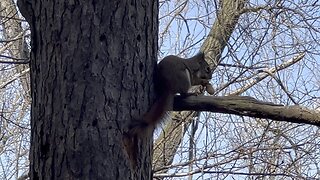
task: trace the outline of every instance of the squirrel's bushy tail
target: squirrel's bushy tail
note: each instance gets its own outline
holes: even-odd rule
[[[162,118],[164,116],[165,112],[172,109],[174,96],[173,94],[169,92],[165,92],[158,97],[147,113],[145,113],[141,119],[138,119],[132,120],[127,133],[124,133],[123,143],[124,147],[133,167],[135,167],[137,163],[138,145],[138,137],[142,137],[147,135],[150,133],[152,133],[155,126]]]
[[[142,133],[148,129],[150,128],[154,129],[154,128],[161,120],[165,114],[167,110],[172,110],[173,102],[174,95],[173,94],[169,92],[165,92],[158,97],[148,112],[144,114],[142,118],[137,120],[137,119],[132,121],[129,127],[129,133],[132,134],[138,134]]]

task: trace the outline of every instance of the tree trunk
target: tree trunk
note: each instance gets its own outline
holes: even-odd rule
[[[131,167],[122,144],[123,134],[132,118],[141,116],[148,108],[153,100],[153,93],[152,84],[154,67],[156,63],[158,23],[158,1],[118,1],[114,0],[104,1],[43,1],[20,0],[18,3],[22,13],[30,23],[32,34],[31,72],[32,107],[31,112],[31,146],[30,157],[31,165],[30,170],[32,179],[151,179],[151,155],[152,137],[147,137],[139,144],[141,148],[137,167]]]

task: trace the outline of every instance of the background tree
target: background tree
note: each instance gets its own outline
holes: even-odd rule
[[[264,103],[259,110],[260,102],[249,103],[233,97],[223,98],[212,98],[211,105],[215,105],[216,109],[202,107],[198,108],[201,103],[209,104],[205,97],[198,105],[193,99],[187,102],[194,104],[189,109],[209,110],[240,115],[254,114],[258,117],[267,113],[269,118],[276,114],[287,117],[278,117],[273,119],[315,124],[319,125],[319,113],[311,110],[318,108],[319,89],[317,75],[319,73],[316,53],[319,48],[318,38],[319,34],[318,2],[288,1],[208,1],[204,2],[194,1],[172,2],[164,1],[159,11],[166,15],[162,19],[160,27],[160,52],[175,51],[168,54],[186,54],[195,47],[200,47],[212,52],[213,66],[219,65],[215,71],[213,82],[217,85],[216,93],[223,96],[234,95],[248,95],[265,101],[285,105],[286,108],[274,106],[268,103]],[[198,113],[194,121],[181,121],[181,115],[174,115],[174,121],[168,122],[156,141],[154,161],[157,177],[207,177],[215,178],[236,177],[252,177],[283,178],[287,177],[300,178],[317,178],[319,160],[317,155],[311,152],[318,152],[317,148],[318,128],[311,126],[303,126],[299,124],[283,123],[270,120],[257,118],[253,122],[251,118],[208,113],[203,113],[200,117]],[[310,122],[305,117],[295,121],[293,115],[298,112],[299,116],[310,116]],[[161,43],[163,39],[168,39],[169,34],[175,40],[170,43]],[[162,11],[174,6],[179,7],[171,11]],[[208,38],[202,35],[209,33]],[[188,120],[193,117],[187,114]],[[201,44],[203,37],[206,41]],[[193,30],[198,33],[189,33]]]
[[[314,126],[283,122],[278,120],[314,124],[319,125],[317,110],[319,101],[319,70],[317,61],[319,45],[319,3],[315,1],[195,1],[160,1],[159,59],[168,54],[177,54],[183,57],[190,57],[200,49],[204,50],[215,72],[212,84],[216,85],[216,94],[224,98],[206,97],[191,98],[176,100],[176,109],[190,109],[229,113],[225,115],[221,114],[190,112],[175,113],[169,121],[156,131],[153,162],[155,177],[161,178],[165,177],[214,178],[239,177],[256,179],[260,177],[275,178],[318,178],[319,147],[318,129]],[[41,56],[34,56],[34,81],[44,82],[32,85],[36,88],[33,96],[44,97],[32,102],[53,104],[48,108],[35,110],[41,118],[32,120],[33,126],[33,142],[42,140],[37,149],[36,143],[32,149],[35,154],[36,150],[42,153],[32,166],[31,174],[36,175],[39,168],[43,172],[51,170],[61,173],[57,176],[64,177],[68,173],[75,178],[100,173],[100,177],[117,172],[104,163],[115,158],[125,172],[121,178],[128,178],[133,171],[131,178],[150,178],[148,139],[139,142],[142,154],[140,154],[141,166],[134,170],[129,166],[121,145],[121,134],[131,119],[145,112],[153,101],[152,78],[156,49],[156,20],[157,4],[133,4],[120,3],[118,11],[110,16],[108,12],[96,13],[111,4],[93,4],[87,3],[54,4],[50,2],[39,4],[25,0],[21,10],[34,29],[33,39],[35,48],[31,54],[42,52]],[[2,46],[6,50],[1,52],[2,59],[7,61],[2,67],[2,78],[5,85],[1,94],[5,103],[2,107],[2,122],[4,148],[9,149],[16,146],[5,142],[15,142],[27,147],[26,141],[21,141],[16,133],[8,133],[8,127],[24,132],[29,130],[21,127],[27,120],[28,113],[23,116],[17,116],[23,109],[20,102],[14,106],[12,95],[19,97],[20,101],[27,102],[27,90],[22,77],[29,70],[19,64],[26,59],[26,55],[9,54],[14,49],[23,52],[20,48],[25,44],[18,34],[28,37],[28,31],[23,31],[12,24],[21,22],[17,15],[12,1],[5,0],[6,4],[1,6]],[[16,149],[16,158],[3,150],[0,158],[7,157],[8,161],[2,164],[2,177],[9,179],[23,174],[27,170],[14,165],[15,172],[9,175],[9,163],[23,164],[22,158],[28,154]],[[71,161],[61,163],[70,163],[69,169],[55,162],[65,158]],[[262,101],[245,98],[239,98],[229,95],[249,95]],[[79,152],[91,155],[81,158]],[[37,73],[48,75],[43,80]],[[19,39],[18,46],[10,46]],[[45,160],[52,155],[57,159]],[[90,173],[90,166],[97,170]],[[269,102],[285,105],[275,106]],[[149,5],[153,10],[145,11]],[[145,17],[149,17],[147,21],[141,21]],[[75,162],[85,162],[78,166]],[[120,22],[127,23],[124,28]],[[9,32],[18,33],[8,36]],[[244,116],[259,117],[261,118],[249,118]],[[36,21],[40,17],[48,18]],[[300,115],[295,119],[294,113]],[[74,145],[69,144],[73,138]],[[55,4],[55,12],[51,9]],[[91,163],[98,164],[94,168]],[[77,108],[81,103],[81,110]]]
[[[29,36],[29,32],[22,28],[22,23],[23,21],[19,15],[14,2],[10,0],[4,0],[0,2],[0,63],[0,97],[1,101],[0,110],[0,145],[0,179],[23,179],[28,177],[29,162],[28,158],[29,150],[29,140],[30,132],[29,119],[30,115],[29,111],[30,101],[30,86],[28,59],[29,50],[26,40]]]

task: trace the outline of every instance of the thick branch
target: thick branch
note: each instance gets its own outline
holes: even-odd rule
[[[207,58],[209,58],[209,61],[212,66],[212,71],[216,68],[221,61],[221,55],[238,22],[239,18],[241,14],[238,12],[241,12],[247,0],[242,0],[234,1],[229,0],[225,1],[219,1],[219,5],[221,9],[219,11],[217,15],[217,19],[215,21],[208,35],[201,48],[201,51],[206,53]]]
[[[320,113],[316,111],[309,110],[300,106],[286,106],[265,102],[260,101],[248,96],[228,96],[224,97],[204,96],[191,96],[184,98],[177,96],[174,103],[174,110],[180,111],[185,110],[207,111],[245,116],[253,117],[258,118],[263,118],[272,119],[278,121],[284,121],[296,123],[302,123],[315,125],[320,127]]]

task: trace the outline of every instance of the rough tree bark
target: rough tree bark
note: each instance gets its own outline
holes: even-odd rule
[[[30,167],[31,179],[151,179],[151,161],[150,157],[152,142],[152,136],[147,137],[139,144],[141,148],[138,167],[131,167],[122,144],[122,136],[132,118],[138,117],[147,110],[153,100],[153,96],[147,97],[153,94],[152,81],[157,51],[158,1],[119,1],[113,0],[105,1],[101,0],[89,1],[43,1],[19,0],[18,4],[21,11],[30,24],[32,33],[31,68],[31,83],[32,97],[31,120],[31,138]]]

